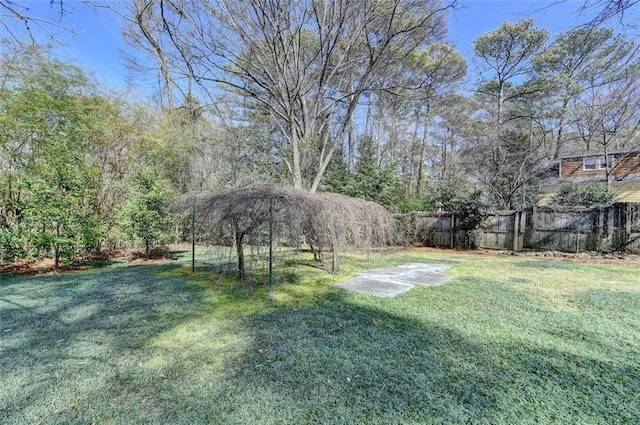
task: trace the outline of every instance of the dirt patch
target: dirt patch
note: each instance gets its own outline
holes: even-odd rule
[[[88,264],[71,264],[59,266],[56,268],[52,259],[43,259],[45,260],[33,261],[32,262],[24,261],[19,263],[3,264],[0,265],[0,274],[29,275],[35,275],[46,274],[86,269],[90,267]]]
[[[29,259],[14,263],[0,264],[0,274],[27,275],[36,275],[49,274],[89,269],[107,265],[117,262],[129,262],[135,264],[160,264],[176,260],[175,254],[167,248],[161,248],[150,252],[148,259],[144,253],[136,250],[121,250],[107,251],[86,255],[78,256],[72,263],[61,265],[56,268],[55,263],[53,259]]]

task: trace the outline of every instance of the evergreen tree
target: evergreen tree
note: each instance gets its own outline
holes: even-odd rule
[[[120,217],[120,223],[131,241],[141,240],[145,248],[145,257],[149,257],[150,251],[154,244],[171,240],[170,227],[172,220],[167,211],[168,202],[173,198],[167,181],[160,177],[158,170],[150,165],[143,165],[138,168],[135,173],[129,199],[121,206]]]

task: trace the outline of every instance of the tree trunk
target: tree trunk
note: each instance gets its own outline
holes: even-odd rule
[[[291,134],[290,140],[292,151],[291,166],[292,178],[292,182],[295,189],[303,190],[302,178],[299,139],[296,134]]]
[[[503,149],[503,120],[504,98],[504,88],[505,82],[499,74],[498,79],[499,88],[497,108],[497,121],[496,136],[494,142],[493,152],[493,156],[494,166],[499,169],[499,164],[505,159],[502,155]]]
[[[424,118],[424,125],[421,145],[420,146],[420,151],[416,181],[416,195],[418,196],[422,194],[423,172],[425,152],[426,152],[426,146],[428,142],[428,112]]]
[[[365,122],[364,135],[372,138],[373,137],[373,133],[371,129],[371,121],[372,107],[372,103],[373,99],[372,98],[373,94],[370,90],[368,97],[367,107],[366,114]]]
[[[162,77],[165,86],[167,98],[167,110],[173,110],[173,82],[166,54],[155,35],[153,34],[149,23],[150,17],[147,13],[152,9],[148,8],[144,8],[144,9],[136,13],[136,19],[138,26],[142,32],[144,37],[149,44],[157,61],[159,73]]]
[[[352,114],[348,118],[348,131],[347,138],[348,142],[347,151],[347,166],[348,170],[352,172],[354,168],[355,158],[355,146],[356,142],[354,120]],[[350,83],[350,89],[353,93],[354,89],[354,84],[352,80]]]
[[[54,245],[54,268],[58,268],[59,267],[60,253],[58,242],[57,241]],[[56,238],[59,239],[60,235],[60,225],[58,222],[56,225]]]
[[[328,150],[328,151],[324,157],[320,156],[320,164],[318,165],[318,169],[311,186],[309,190],[310,193],[316,193],[317,189],[318,189],[325,172],[336,149],[337,144],[333,144]]]
[[[238,277],[242,279],[246,278],[243,245],[243,241],[245,234],[241,232],[236,231],[236,236],[235,240],[238,259]]]
[[[339,271],[339,267],[338,252],[336,245],[334,244],[332,247],[332,271],[335,272]]]
[[[416,163],[416,151],[418,143],[418,131],[420,118],[420,114],[417,113],[414,125],[415,125],[413,132],[411,140],[411,145],[409,157],[409,175],[404,178],[408,181],[406,185],[406,190],[405,192],[407,196],[416,195],[418,194],[417,169],[418,167]]]

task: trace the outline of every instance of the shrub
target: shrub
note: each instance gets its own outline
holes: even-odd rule
[[[611,188],[603,184],[593,184],[584,186],[564,185],[554,197],[552,201],[552,205],[573,206],[579,206],[610,205],[616,201],[616,195]]]

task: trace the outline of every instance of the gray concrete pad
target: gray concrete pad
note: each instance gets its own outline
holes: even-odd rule
[[[392,282],[388,280],[378,280],[370,277],[360,276],[335,285],[336,287],[356,292],[366,293],[383,297],[392,297],[405,292],[413,288],[414,285],[410,284],[405,284],[397,282]]]
[[[439,264],[413,263],[408,263],[397,267],[383,267],[369,270],[359,273],[357,277],[343,282],[336,285],[336,287],[357,292],[367,293],[383,297],[391,297],[407,291],[415,285],[428,286],[437,286],[453,278],[440,272],[447,269],[449,265]]]
[[[436,272],[410,271],[412,272],[408,272],[402,273],[391,279],[393,279],[402,283],[408,283],[417,285],[430,286],[438,286],[447,281],[453,277]]]
[[[359,275],[373,276],[386,277],[390,277],[395,276],[399,273],[399,269],[396,267],[383,267],[379,268],[367,270],[357,274]]]
[[[396,267],[396,268],[405,269],[418,270],[428,272],[440,272],[448,269],[451,265],[441,264],[417,263],[406,263]]]

